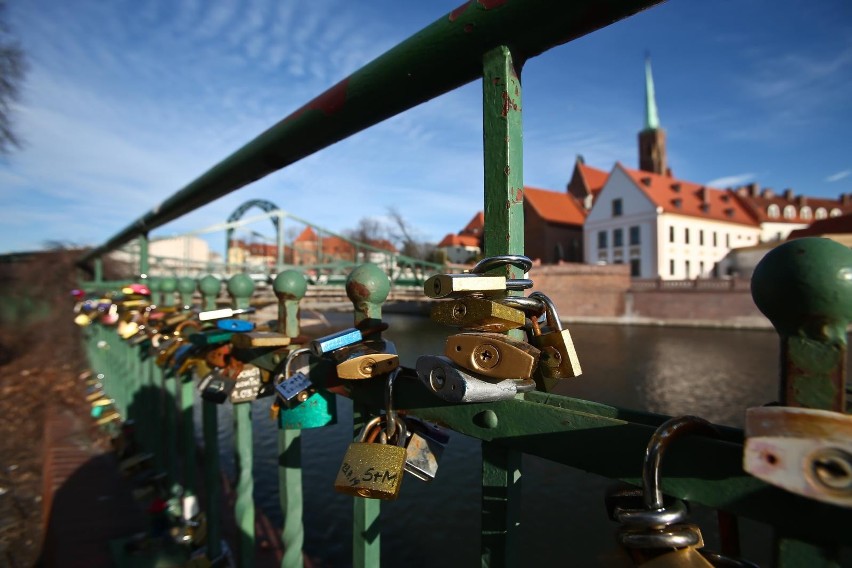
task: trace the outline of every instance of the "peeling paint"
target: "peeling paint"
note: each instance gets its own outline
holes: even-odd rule
[[[345,106],[349,77],[347,77],[285,118],[283,122],[294,120],[309,110],[317,110],[328,116],[336,114]]]
[[[452,22],[456,21],[470,6],[474,0],[470,0],[451,11],[449,15],[449,21]]]
[[[515,111],[519,111],[518,105],[512,100],[507,91],[503,91],[502,95],[503,103],[502,116],[507,117],[510,109]]]

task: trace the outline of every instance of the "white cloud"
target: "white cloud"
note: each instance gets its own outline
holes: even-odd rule
[[[831,183],[839,181],[848,177],[852,174],[852,170],[845,170],[838,172],[829,176],[825,178],[825,181]]]
[[[716,178],[707,182],[706,185],[719,188],[735,187],[753,181],[757,175],[753,173],[743,173],[734,175]]]

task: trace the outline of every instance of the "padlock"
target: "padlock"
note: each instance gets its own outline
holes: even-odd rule
[[[280,371],[273,371],[273,381],[275,385],[275,389],[279,403],[290,409],[294,408],[305,401],[315,393],[316,389],[307,374],[300,370],[293,373],[291,367],[296,358],[311,353],[310,348],[301,348],[292,351],[286,359]]]
[[[239,333],[249,332],[255,329],[255,325],[252,321],[237,319],[219,319],[215,322],[217,328],[224,331],[229,331]]]
[[[406,454],[405,471],[421,481],[430,482],[437,476],[438,462],[449,440],[449,434],[437,425],[412,416],[404,416],[407,430],[407,436],[405,444]]]
[[[542,332],[535,317],[531,318],[533,334],[529,339],[531,344],[537,347],[541,352],[538,368],[543,390],[550,393],[560,380],[579,376],[583,373],[568,329],[563,329],[554,305],[548,297],[540,292],[533,292],[529,298],[542,302],[545,308],[546,320],[550,331]]]
[[[321,357],[325,354],[359,343],[364,339],[361,330],[357,328],[349,328],[312,340],[309,345],[310,351],[317,357]]]
[[[198,388],[202,399],[218,404],[222,404],[227,401],[236,384],[234,380],[228,377],[224,376],[220,369],[215,369],[207,375],[203,377],[199,383]]]
[[[460,367],[485,376],[497,379],[530,379],[538,363],[540,351],[526,342],[495,333],[460,333],[448,337],[445,346],[445,355]]]
[[[230,343],[225,343],[208,351],[205,355],[205,360],[210,367],[223,368],[227,366],[230,360],[231,351],[232,347]]]
[[[513,329],[522,328],[526,321],[525,314],[521,311],[488,299],[469,296],[447,301],[433,303],[430,316],[433,321],[447,325],[477,331],[501,333]]]
[[[213,328],[198,332],[189,336],[189,341],[200,347],[209,347],[229,343],[234,334],[233,332],[221,330],[217,328]]]
[[[508,379],[495,382],[484,377],[479,377],[460,369],[448,358],[444,356],[425,355],[419,357],[416,362],[416,372],[419,378],[429,390],[445,401],[458,403],[487,402],[513,399],[517,393],[529,391],[535,389],[535,382],[530,379],[520,381]]]
[[[687,511],[684,503],[678,500],[668,504],[664,502],[660,479],[663,454],[670,443],[685,433],[694,431],[719,436],[714,426],[705,420],[694,416],[682,416],[668,420],[657,428],[647,445],[642,474],[643,487],[641,491],[622,491],[622,495],[608,495],[607,505],[612,517],[622,523],[617,532],[618,542],[629,551],[637,565],[661,568],[706,568],[712,565],[753,567],[753,563],[740,559],[732,559],[702,550],[704,543],[700,529],[697,525],[686,523]],[[639,495],[642,500],[642,507],[626,506],[618,501],[634,501]]]
[[[399,366],[399,359],[394,344],[387,340],[376,339],[365,341],[361,343],[334,351],[334,357],[337,362],[336,370],[338,378],[350,380],[367,379],[389,373]]]
[[[389,417],[375,417],[364,427],[357,440],[350,444],[337,475],[334,486],[336,491],[355,496],[388,500],[394,500],[398,497],[403,478],[406,455],[406,451],[403,446],[406,434],[406,423],[397,417]],[[395,445],[391,445],[390,439],[386,443],[376,442],[384,432],[382,425],[382,419],[394,420],[396,437]]]
[[[277,347],[284,347],[291,344],[292,339],[286,335],[268,331],[252,331],[244,333],[236,333],[232,336],[230,341],[235,348],[242,349],[247,349]]]
[[[176,351],[180,348],[183,343],[183,338],[179,336],[172,338],[165,347],[160,348],[156,357],[155,362],[159,367],[165,367],[168,362]]]
[[[171,356],[166,362],[166,363],[172,371],[179,369],[185,360],[197,350],[197,347],[185,341],[182,341],[179,347],[173,352]]]
[[[262,377],[262,371],[259,367],[249,364],[234,365],[233,362],[225,371],[225,375],[231,377],[234,381],[234,387],[230,393],[229,397],[231,404],[237,404],[249,402],[268,396],[274,393],[273,386],[269,381],[264,381]]]
[[[255,307],[250,307],[248,308],[235,309],[227,308],[207,311],[203,311],[198,314],[199,321],[209,321],[227,318],[231,318],[236,315],[250,314],[255,312]]]

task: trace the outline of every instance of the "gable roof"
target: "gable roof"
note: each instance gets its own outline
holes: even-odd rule
[[[593,196],[597,195],[606,183],[609,176],[608,172],[578,162],[576,166],[580,174],[585,185]]]
[[[753,215],[761,222],[809,224],[813,221],[816,210],[820,208],[824,209],[827,214],[836,209],[845,214],[852,213],[852,201],[847,199],[845,203],[843,197],[839,200],[801,196],[792,197],[784,194],[778,195],[768,189],[764,189],[760,194],[751,195],[747,187],[743,187],[734,191],[735,195],[751,210]],[[768,212],[770,205],[777,205],[779,212],[778,216],[772,218]],[[792,206],[795,212],[792,217],[785,217],[783,213],[786,206]],[[812,214],[808,217],[801,217],[802,207],[808,207]]]
[[[310,226],[308,226],[296,237],[295,242],[316,241],[317,239],[317,235]]]
[[[462,246],[479,248],[479,238],[471,235],[458,235],[450,233],[445,236],[436,247]]]
[[[788,240],[811,236],[818,236],[830,234],[847,234],[852,233],[852,212],[844,215],[828,218],[816,221],[809,226],[805,228],[792,231],[788,237]]]
[[[619,169],[658,207],[664,212],[755,227],[759,225],[756,219],[735,195],[733,191],[716,189],[695,183],[645,171],[630,169],[618,162],[614,168]]]
[[[484,229],[484,213],[481,211],[476,213],[471,220],[459,234],[462,235],[469,235],[478,236],[482,234]]]
[[[525,186],[524,191],[525,203],[529,204],[539,217],[548,222],[582,226],[585,220],[586,213],[572,196],[566,193],[552,191]]]

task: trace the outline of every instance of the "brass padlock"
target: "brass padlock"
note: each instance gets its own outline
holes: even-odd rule
[[[373,418],[364,428],[356,441],[351,443],[345,455],[334,484],[336,491],[359,497],[389,500],[395,500],[399,494],[403,477],[406,458],[406,450],[403,446],[407,434],[405,422],[394,415],[389,419],[394,421],[396,430],[396,445],[391,445],[389,439],[386,444],[382,422],[388,415]]]
[[[530,379],[537,365],[540,353],[538,349],[524,341],[516,340],[497,333],[461,333],[448,337],[445,347],[445,355],[461,367],[485,376],[500,379]]]
[[[431,309],[431,319],[436,322],[456,327],[477,331],[501,333],[513,329],[522,328],[526,320],[525,314],[519,310],[504,305],[492,300],[474,297],[464,297],[453,300],[434,303]]]
[[[340,349],[333,353],[338,362],[336,369],[339,378],[353,380],[373,378],[391,372],[399,366],[399,358],[392,342],[385,340],[370,340],[349,347]]]
[[[530,338],[530,343],[538,348],[541,352],[538,369],[542,384],[539,386],[545,391],[550,393],[560,380],[579,376],[583,373],[568,329],[563,329],[554,305],[548,297],[540,292],[534,292],[529,297],[541,302],[545,308],[546,320],[550,331],[542,332],[535,317],[531,318],[533,334]]]

